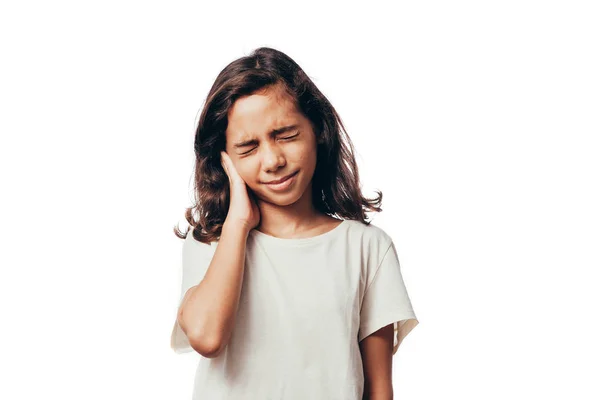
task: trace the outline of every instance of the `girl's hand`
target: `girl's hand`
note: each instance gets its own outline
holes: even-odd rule
[[[226,152],[221,151],[221,163],[229,179],[230,195],[230,199],[229,210],[225,221],[232,221],[240,223],[247,227],[248,231],[253,229],[260,223],[260,213],[254,196],[245,182],[238,173],[233,164],[230,158]]]

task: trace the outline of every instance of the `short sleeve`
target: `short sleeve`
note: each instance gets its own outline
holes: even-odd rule
[[[187,291],[192,287],[198,284],[203,279],[213,257],[215,248],[215,242],[208,244],[197,241],[192,234],[193,228],[190,228],[183,243],[182,252],[181,269],[182,273],[180,294],[171,335],[171,348],[178,354],[194,351],[189,342],[188,338],[177,321],[177,313]]]
[[[394,243],[391,242],[385,253],[381,262],[371,281],[367,285],[360,312],[359,342],[369,335],[390,324],[394,323],[394,337],[393,354],[395,354],[403,340],[419,322],[414,312],[402,275],[399,261]]]

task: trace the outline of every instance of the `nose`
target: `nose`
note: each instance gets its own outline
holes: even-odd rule
[[[277,170],[280,166],[285,166],[285,158],[282,151],[277,144],[268,144],[263,147],[262,159],[262,163],[263,167],[266,171],[273,171]]]

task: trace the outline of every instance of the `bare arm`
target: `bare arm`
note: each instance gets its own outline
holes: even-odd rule
[[[182,329],[189,339],[191,345],[197,352],[206,357],[215,357],[221,352],[228,342],[234,325],[238,307],[243,279],[247,237],[250,231],[245,224],[226,220],[225,220],[217,248],[203,279],[199,284],[190,288],[186,293],[178,313],[178,320]]]
[[[392,355],[394,336],[394,329],[393,324],[389,324],[363,339],[359,344],[362,358],[365,383],[364,387],[363,400],[389,400],[393,399],[392,373]]]

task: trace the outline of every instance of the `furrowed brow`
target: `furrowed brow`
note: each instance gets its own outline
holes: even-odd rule
[[[298,128],[298,124],[291,124],[293,125],[289,125],[279,128],[275,129],[270,132],[270,135],[275,135],[293,130]],[[235,149],[239,148],[244,147],[255,144],[258,142],[256,139],[248,139],[250,140],[245,140],[238,142],[233,145]]]

